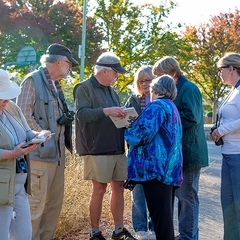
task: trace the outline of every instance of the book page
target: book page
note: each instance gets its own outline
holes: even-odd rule
[[[33,144],[40,144],[46,141],[46,139],[50,136],[54,135],[56,133],[50,133],[52,134],[48,134],[46,137],[44,134],[41,134],[30,140],[26,143],[23,145],[22,144],[22,148],[25,148]]]
[[[134,107],[129,107],[131,108],[125,108],[123,109],[126,113],[127,114],[125,118],[115,117],[110,116],[111,119],[117,128],[120,128],[127,127],[135,121],[138,116],[138,115]]]

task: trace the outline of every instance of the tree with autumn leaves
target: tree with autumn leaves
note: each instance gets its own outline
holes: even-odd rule
[[[158,7],[151,4],[147,4],[140,6],[135,6],[128,0],[113,0],[109,2],[102,0],[97,0],[98,5],[94,16],[100,23],[101,28],[104,32],[104,39],[110,49],[117,53],[121,57],[123,64],[131,74],[120,77],[116,85],[120,93],[125,90],[128,84],[132,84],[134,71],[142,64],[153,64],[160,58],[167,55],[174,56],[178,61],[189,79],[198,85],[202,93],[205,103],[213,106],[213,122],[215,117],[218,106],[218,102],[222,100],[229,88],[228,86],[223,85],[217,71],[217,61],[228,51],[238,52],[240,49],[239,34],[240,17],[239,10],[236,9],[234,13],[219,13],[219,15],[211,17],[208,23],[204,23],[197,26],[185,26],[185,31],[179,34],[174,31],[172,26],[168,26],[165,22],[171,10],[177,6],[171,1],[160,2]]]
[[[240,44],[239,39],[239,12],[236,8],[235,13],[221,13],[217,16],[211,17],[208,23],[204,23],[198,26],[185,26],[185,30],[180,33],[176,32],[173,25],[165,24],[169,14],[176,5],[173,1],[160,1],[157,6],[151,4],[135,5],[129,0],[96,0],[97,5],[93,10],[92,17],[87,18],[85,73],[84,80],[88,77],[97,58],[105,50],[103,46],[117,54],[121,59],[122,65],[128,70],[127,74],[120,76],[114,87],[119,94],[125,92],[131,93],[127,86],[132,83],[135,70],[143,64],[153,64],[161,57],[168,55],[176,58],[189,79],[198,85],[203,95],[205,102],[212,105],[215,114],[218,107],[218,101],[222,99],[229,87],[223,85],[217,73],[217,61],[225,52],[230,51],[238,52]],[[15,61],[16,54],[24,45],[31,45],[36,49],[38,62],[48,45],[54,42],[59,42],[69,47],[73,52],[75,58],[77,58],[78,46],[81,42],[82,32],[82,0],[77,5],[76,1],[32,0],[2,0],[0,4],[1,23],[0,28],[0,64],[10,61]],[[71,95],[71,89],[65,84],[64,89]],[[123,104],[127,96],[121,98]],[[80,79],[76,77],[76,83]]]
[[[221,13],[217,16],[210,17],[209,23],[202,24],[199,26],[187,26],[182,36],[183,41],[191,47],[191,51],[188,54],[187,58],[183,58],[179,59],[182,66],[190,79],[198,85],[202,93],[205,102],[213,106],[213,120],[214,122],[219,101],[222,101],[228,90],[229,92],[229,86],[223,84],[218,74],[217,65],[218,60],[227,52],[240,52],[240,13],[237,8],[234,13]]]
[[[30,45],[36,50],[37,56],[37,62],[39,65],[39,58],[43,55],[50,44],[55,42],[65,45],[71,49],[75,58],[78,59],[78,47],[82,41],[82,10],[75,1],[66,2],[50,0],[2,0],[0,3],[0,14],[1,18],[0,31],[0,64],[2,65],[7,62],[14,62],[18,52],[23,46]],[[92,18],[88,16],[87,21],[87,26],[86,37],[88,40],[86,51],[86,68],[89,68],[95,61],[101,52],[100,46],[102,41],[103,33]],[[24,67],[17,67],[18,71]],[[30,71],[27,68],[26,71]]]

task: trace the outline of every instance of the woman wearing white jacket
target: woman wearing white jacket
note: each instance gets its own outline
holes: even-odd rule
[[[227,53],[219,60],[218,65],[219,76],[220,76],[224,84],[232,86],[230,93],[226,96],[218,110],[219,123],[219,127],[212,132],[212,139],[217,143],[220,139],[224,140],[221,146],[221,152],[223,157],[221,175],[221,202],[223,214],[224,226],[224,240],[240,239],[240,166],[240,53]]]

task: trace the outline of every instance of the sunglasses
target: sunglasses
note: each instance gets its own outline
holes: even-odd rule
[[[221,66],[223,67],[219,67],[218,70],[219,73],[223,73],[222,72],[224,68],[228,68],[232,66]],[[233,66],[232,65],[233,69],[234,70],[239,69],[237,68]]]
[[[224,68],[229,68],[231,66],[221,66],[223,67],[219,67],[218,70],[219,73],[223,73],[222,72]]]

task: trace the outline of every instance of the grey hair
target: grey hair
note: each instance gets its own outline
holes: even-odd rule
[[[114,53],[110,52],[105,52],[103,53],[98,57],[97,62],[102,63],[106,63],[111,64],[118,63],[120,62],[120,58],[115,55]]]
[[[110,67],[101,66],[95,65],[94,68],[94,74],[98,74],[97,73],[102,71],[103,69],[107,69],[107,71],[111,71],[114,70]]]
[[[170,75],[167,75],[165,74],[153,80],[153,81],[150,86],[151,90],[153,91],[161,97],[166,97],[172,100],[174,100],[176,97],[177,93],[177,89],[175,85],[174,80]]]
[[[97,62],[101,63],[102,64],[111,64],[120,63],[120,58],[117,57],[114,53],[110,52],[105,52],[103,53],[98,57]],[[106,70],[109,71],[114,70],[111,67],[95,65],[94,68],[94,73],[96,74],[104,69],[108,69]]]
[[[42,55],[40,59],[40,61],[43,66],[46,66],[47,63],[53,63],[57,61],[59,59],[64,60],[65,58],[65,56],[52,54],[44,54],[46,55]]]

